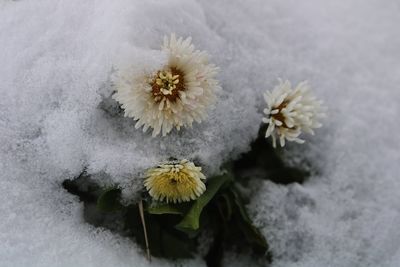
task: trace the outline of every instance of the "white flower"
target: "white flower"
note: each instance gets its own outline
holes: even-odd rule
[[[264,123],[268,123],[268,128],[266,132],[266,138],[272,135],[273,145],[276,148],[276,140],[278,137],[282,148],[285,144],[285,139],[289,141],[294,141],[300,143],[304,143],[304,140],[300,139],[299,135],[303,132],[314,134],[313,129],[321,127],[322,125],[318,120],[325,115],[323,111],[322,102],[317,100],[310,92],[308,83],[306,81],[299,83],[293,90],[289,81],[285,81],[279,80],[280,84],[275,87],[272,92],[268,91],[264,94],[265,101],[267,102],[267,108],[263,110],[266,116],[263,120]]]
[[[149,127],[153,129],[152,136],[157,136],[161,131],[163,136],[169,133],[174,127],[178,130],[182,127],[191,127],[194,121],[199,122],[206,118],[207,112],[207,108],[215,101],[215,92],[220,89],[218,82],[214,78],[217,73],[217,68],[213,65],[208,63],[208,57],[207,53],[203,51],[195,50],[190,37],[185,40],[181,38],[177,39],[173,33],[170,38],[165,37],[162,49],[167,53],[168,59],[165,65],[159,70],[154,73],[148,73],[131,77],[129,74],[121,75],[115,83],[115,88],[116,92],[113,96],[122,106],[125,111],[125,116],[131,117],[137,121],[135,128],[143,127],[144,133]]]
[[[180,161],[173,161],[162,164],[154,168],[150,168],[146,173],[146,177],[144,184],[150,195],[156,200],[176,203],[177,202],[185,202],[196,199],[205,192],[206,187],[202,180],[207,178],[201,173],[201,167],[196,167],[193,162],[184,159]]]

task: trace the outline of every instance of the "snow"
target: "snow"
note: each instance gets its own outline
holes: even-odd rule
[[[296,40],[301,49],[288,49],[289,45],[283,42],[277,54],[289,53],[289,58],[299,58],[288,62],[293,65],[301,65],[299,73],[311,77],[312,83],[323,96],[330,110],[324,130],[317,132],[316,138],[304,146],[292,145],[286,155],[289,162],[296,156],[310,162],[315,173],[305,185],[280,186],[269,182],[257,183],[258,191],[250,206],[257,225],[261,226],[276,258],[272,266],[398,266],[400,258],[400,235],[396,229],[400,222],[400,209],[398,205],[400,182],[399,178],[400,142],[398,119],[400,112],[398,84],[400,80],[399,48],[400,40],[397,26],[400,22],[398,2],[387,2],[383,7],[379,1],[353,1],[340,4],[326,4],[322,6],[309,2],[298,11],[290,10],[283,27],[294,27],[294,22],[302,21],[300,29],[296,28],[294,35],[303,35],[303,40]]]
[[[326,101],[329,111],[325,126],[303,145],[289,145],[286,153],[289,161],[311,163],[316,173],[303,185],[280,186],[269,182],[255,182],[259,188],[249,208],[254,219],[265,235],[275,256],[274,266],[397,266],[400,259],[400,237],[396,228],[400,221],[398,202],[400,187],[399,171],[400,153],[397,117],[400,113],[400,94],[397,88],[400,81],[400,36],[398,31],[400,6],[397,1],[355,0],[329,2],[313,0],[299,2],[294,0],[242,1],[128,1],[26,0],[22,1],[4,1],[0,3],[0,107],[0,198],[2,219],[0,223],[0,266],[145,266],[149,265],[140,249],[130,241],[102,229],[96,229],[82,221],[83,204],[60,187],[62,181],[77,176],[85,166],[90,174],[98,174],[100,183],[121,183],[127,198],[132,197],[141,185],[140,174],[148,167],[171,156],[191,158],[202,164],[208,176],[217,172],[221,163],[248,149],[250,141],[256,136],[263,106],[262,91],[273,88],[279,76],[296,83],[307,78],[318,96]],[[159,49],[163,36],[172,33],[192,37],[197,48],[208,51],[212,61],[221,68],[219,78],[223,89],[218,102],[207,121],[179,133],[175,132],[164,138],[153,138],[135,129],[132,120],[107,112],[107,97],[111,94],[110,79],[114,69],[129,61],[144,67],[163,61],[162,55],[153,50]],[[205,266],[199,258],[182,265]],[[162,260],[154,260],[151,265],[175,265]],[[230,264],[246,265],[245,260],[237,261],[233,255]]]

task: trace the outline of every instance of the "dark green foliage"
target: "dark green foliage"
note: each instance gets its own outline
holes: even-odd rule
[[[281,147],[273,148],[270,143],[270,140],[263,138],[266,130],[266,126],[262,126],[260,129],[258,138],[251,144],[251,150],[247,153],[243,154],[240,158],[233,163],[233,169],[236,179],[240,178],[248,172],[254,171],[261,172],[261,177],[258,175],[259,178],[263,178],[280,184],[301,183],[309,176],[308,172],[298,168],[287,166],[281,157]]]
[[[181,222],[175,227],[181,230],[190,232],[199,230],[200,224],[200,217],[204,207],[213,199],[216,194],[223,184],[232,181],[232,176],[228,174],[226,174],[219,176],[215,177],[209,180],[207,184],[207,188],[206,192],[197,199],[193,201],[193,203],[188,211],[185,215]]]
[[[111,212],[120,210],[124,207],[120,204],[120,190],[116,188],[111,188],[104,190],[97,200],[97,206],[99,210],[107,212]]]
[[[175,229],[174,226],[179,222],[180,218],[174,214],[168,214],[158,215],[150,214],[146,212],[145,217],[147,231],[149,242],[149,247],[152,255],[156,257],[160,257],[172,259],[187,258],[191,258],[196,250],[196,240],[190,238],[185,234],[180,231]],[[138,243],[145,249],[145,242],[143,229],[140,218],[139,210],[137,205],[131,205],[126,208],[126,212],[124,217],[126,229],[135,237],[137,243]]]

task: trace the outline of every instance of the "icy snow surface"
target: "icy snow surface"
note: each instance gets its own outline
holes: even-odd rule
[[[265,234],[276,258],[272,266],[398,266],[400,262],[400,209],[398,205],[400,196],[400,141],[398,121],[400,97],[400,4],[397,0],[378,1],[344,0],[332,2],[315,0],[219,1],[105,1],[50,0],[22,1],[3,0],[0,4],[0,177],[0,266],[148,266],[140,250],[130,241],[83,223],[81,202],[61,188],[61,181],[78,175],[85,166],[89,173],[100,174],[103,183],[117,182],[124,186],[126,193],[133,192],[140,186],[140,173],[146,168],[170,156],[187,157],[204,165],[207,174],[216,173],[221,162],[248,149],[249,142],[257,133],[263,103],[261,93],[275,84],[278,77],[287,78],[295,82],[308,79],[318,95],[326,101],[330,113],[324,127],[306,145],[289,145],[288,160],[311,162],[316,174],[304,185],[278,186],[268,182],[261,183],[250,207],[252,216]],[[210,119],[190,129],[161,138],[153,139],[135,128],[131,120],[112,115],[104,106],[111,91],[109,79],[112,72],[120,63],[155,64],[163,60],[153,49],[159,49],[163,35],[171,33],[192,37],[197,48],[208,51],[212,62],[221,67],[219,78],[223,89],[215,109],[210,111]],[[197,259],[182,265],[203,266],[203,262]],[[229,265],[248,265],[233,258]],[[151,265],[173,264],[155,259]]]

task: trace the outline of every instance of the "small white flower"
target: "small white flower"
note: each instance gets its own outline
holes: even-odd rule
[[[310,92],[308,83],[306,81],[299,83],[293,90],[289,81],[285,81],[279,80],[280,83],[274,88],[272,92],[268,91],[264,94],[265,101],[267,102],[267,108],[263,110],[266,116],[263,120],[264,123],[268,123],[268,127],[265,138],[272,136],[273,146],[276,147],[276,140],[278,137],[282,148],[285,144],[285,139],[289,141],[294,141],[298,143],[304,143],[304,140],[300,139],[299,135],[304,132],[314,135],[313,129],[321,127],[323,125],[318,121],[321,117],[325,116],[321,101],[317,100]]]
[[[206,178],[201,171],[201,167],[196,167],[193,162],[184,159],[180,161],[172,161],[161,164],[154,168],[150,168],[146,173],[146,177],[144,184],[150,195],[156,200],[176,203],[185,202],[196,199],[205,192],[206,187],[202,180],[206,179]]]
[[[190,37],[186,39],[177,38],[172,33],[170,38],[165,37],[162,50],[166,52],[168,57],[166,64],[159,70],[154,73],[147,73],[139,76],[121,75],[115,85],[116,92],[113,96],[122,106],[125,111],[125,116],[131,117],[137,121],[135,128],[143,127],[143,131],[147,131],[149,127],[153,129],[153,137],[158,135],[161,131],[163,136],[169,133],[175,126],[178,130],[182,127],[191,127],[194,121],[199,122],[206,118],[207,112],[207,108],[215,101],[215,92],[220,89],[218,82],[214,78],[217,73],[217,68],[213,65],[208,63],[208,57],[207,53],[203,51],[195,50]]]

